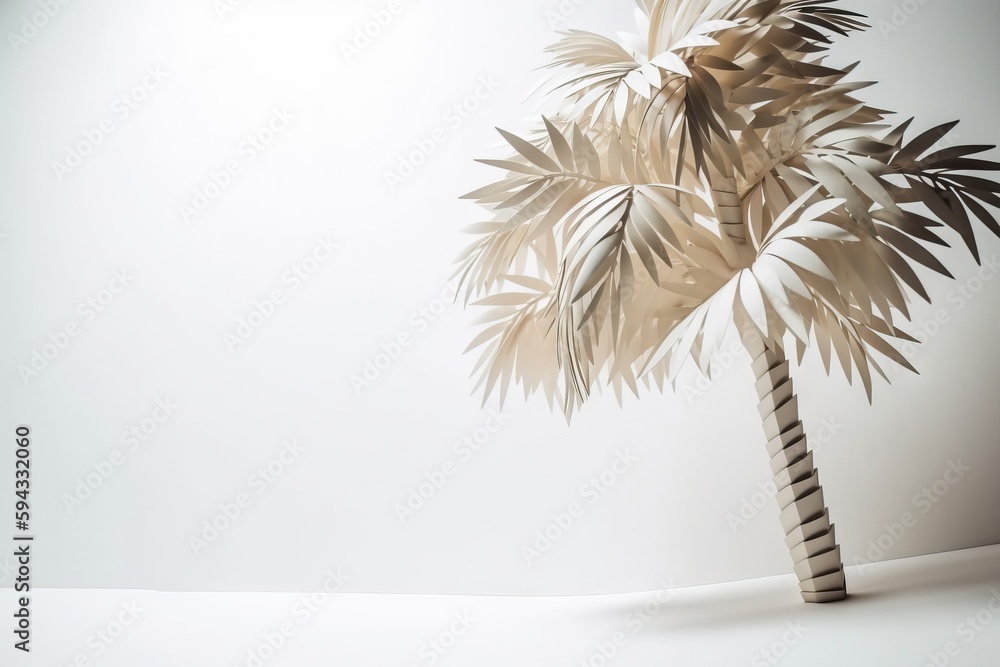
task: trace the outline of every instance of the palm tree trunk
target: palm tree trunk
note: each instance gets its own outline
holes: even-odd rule
[[[726,174],[721,173],[715,166],[710,164],[708,167],[713,200],[716,216],[724,233],[738,243],[746,243],[746,232],[742,204],[738,190],[736,179],[732,173]]]
[[[776,499],[780,509],[780,521],[786,536],[785,541],[790,551],[803,599],[807,602],[832,602],[844,599],[847,594],[843,563],[820,483],[799,417],[798,404],[789,374],[789,364],[780,350],[769,348],[758,335],[752,335],[744,341],[753,361],[757,392],[760,402],[758,407],[768,442],[767,447],[777,492]]]

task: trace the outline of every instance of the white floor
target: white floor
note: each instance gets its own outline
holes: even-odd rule
[[[13,650],[10,629],[3,627],[2,665],[142,667],[277,667],[422,667],[432,665],[463,667],[712,666],[758,665],[880,667],[913,666],[1000,667],[1000,546],[871,565],[863,572],[848,568],[850,599],[829,606],[800,603],[792,576],[654,593],[566,598],[524,598],[363,595],[317,595],[307,605],[304,594],[201,594],[142,591],[41,590],[32,597],[33,631],[31,656]],[[0,611],[10,627],[15,594],[9,588],[0,592]]]

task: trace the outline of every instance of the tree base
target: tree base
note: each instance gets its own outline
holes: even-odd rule
[[[833,591],[818,593],[801,592],[803,600],[807,603],[828,603],[841,601],[847,598],[847,594],[846,590],[842,590],[838,591]]]

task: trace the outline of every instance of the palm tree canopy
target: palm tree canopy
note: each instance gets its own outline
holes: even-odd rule
[[[759,335],[768,346],[782,350],[794,340],[799,360],[808,346],[817,346],[828,374],[835,360],[849,380],[860,379],[871,399],[873,371],[888,380],[879,362],[887,360],[913,370],[891,341],[914,341],[899,325],[908,321],[911,293],[929,300],[916,266],[951,277],[932,249],[949,245],[941,231],[953,229],[978,262],[975,220],[1000,235],[991,207],[1000,207],[1000,185],[969,172],[998,171],[999,164],[974,157],[993,146],[934,147],[955,127],[953,122],[910,138],[910,120],[895,127],[884,122],[891,112],[872,108],[854,96],[872,83],[849,81],[852,68],[834,69],[823,63],[832,38],[867,28],[863,16],[837,7],[834,0],[637,0],[640,33],[616,41],[590,32],[570,31],[551,47],[553,75],[545,85],[558,110],[538,122],[524,138],[500,130],[511,151],[505,159],[480,160],[505,172],[502,179],[467,195],[491,213],[491,219],[467,228],[475,238],[458,262],[466,303],[484,307],[475,323],[482,327],[468,348],[480,350],[477,388],[504,399],[511,385],[521,385],[526,396],[538,390],[569,416],[595,388],[610,386],[619,397],[644,385],[670,383],[689,359],[705,373],[729,326]]]

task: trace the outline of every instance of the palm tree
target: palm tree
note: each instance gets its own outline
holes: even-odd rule
[[[852,68],[836,69],[823,64],[832,37],[867,28],[863,15],[837,8],[835,0],[639,0],[640,35],[616,41],[589,32],[569,31],[552,48],[554,73],[548,83],[551,110],[524,138],[500,131],[513,150],[507,159],[480,161],[505,171],[503,179],[467,195],[491,212],[491,219],[468,228],[475,238],[458,262],[465,303],[486,307],[475,323],[482,326],[468,349],[481,349],[477,388],[504,400],[511,385],[521,385],[526,397],[537,390],[569,417],[594,390],[606,385],[617,395],[672,383],[688,360],[710,374],[713,355],[731,326],[737,330],[750,354],[782,524],[805,601],[830,602],[847,596],[842,559],[800,419],[788,366],[793,344],[799,362],[808,346],[817,347],[829,375],[834,358],[849,381],[860,379],[871,401],[873,371],[889,381],[881,365],[888,361],[913,370],[892,342],[913,340],[899,325],[908,321],[911,295],[929,299],[915,266],[952,277],[932,251],[955,232],[979,262],[973,219],[1000,235],[990,207],[1000,207],[999,185],[968,172],[998,170],[999,164],[971,157],[993,146],[934,147],[955,125],[951,123],[906,139],[910,120],[894,128],[883,121],[891,113],[868,106],[853,95],[871,84],[848,80]]]

